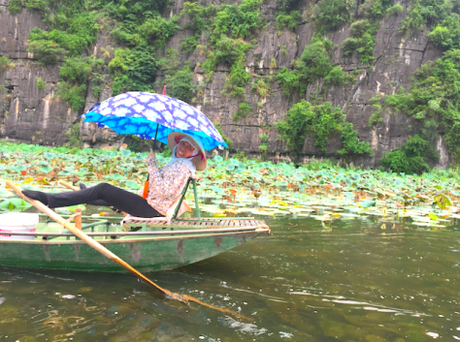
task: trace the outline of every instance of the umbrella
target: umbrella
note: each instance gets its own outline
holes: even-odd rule
[[[217,130],[208,118],[200,111],[194,107],[180,100],[163,95],[146,92],[127,92],[108,99],[95,105],[83,115],[85,122],[95,122],[102,127],[107,126],[119,134],[134,134],[144,139],[155,139],[167,144],[167,135],[173,132],[182,132],[191,136],[200,138],[204,149],[209,150],[218,147],[228,147]]]

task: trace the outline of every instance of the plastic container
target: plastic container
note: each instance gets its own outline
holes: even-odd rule
[[[7,234],[13,232],[35,232],[37,225],[39,221],[39,215],[32,213],[8,213],[4,214],[0,214],[0,239],[26,239],[31,240],[35,239],[35,236],[29,236],[15,235]]]

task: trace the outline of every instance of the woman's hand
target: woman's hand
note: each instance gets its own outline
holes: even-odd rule
[[[155,153],[151,148],[149,155],[147,155],[151,158],[156,159],[156,157]]]

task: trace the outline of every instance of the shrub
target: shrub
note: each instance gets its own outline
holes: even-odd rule
[[[245,97],[245,91],[244,87],[249,83],[250,78],[250,74],[246,70],[245,66],[242,61],[236,63],[230,68],[230,72],[226,80],[222,93],[230,94],[234,98],[241,97]]]
[[[165,83],[168,88],[168,95],[179,99],[185,102],[190,102],[193,96],[194,92],[196,88],[192,81],[192,77],[193,73],[189,65],[185,65],[184,67],[171,75],[167,75],[165,79]]]
[[[15,64],[9,60],[10,59],[6,56],[0,56],[0,73],[4,71],[9,68],[14,68],[15,66]]]
[[[437,159],[438,157],[432,147],[428,142],[418,135],[414,135],[402,146],[391,152],[386,152],[384,158],[380,161],[385,167],[394,172],[402,172],[408,174],[420,174],[429,171],[429,158]]]
[[[320,0],[317,4],[317,12],[316,21],[318,25],[321,32],[323,33],[334,30],[350,20],[350,7],[345,0]]]
[[[43,80],[42,78],[38,77],[36,79],[36,85],[37,89],[43,90],[44,89],[45,89],[46,84]]]
[[[22,9],[21,0],[11,0],[8,5],[8,11],[13,15],[18,13],[22,11]]]
[[[253,82],[251,86],[251,90],[260,97],[262,98],[266,97],[269,93],[270,89],[270,85],[264,82],[264,80],[258,80],[257,82]]]
[[[282,29],[282,28],[286,27],[291,30],[295,30],[299,23],[301,19],[301,15],[299,11],[292,11],[288,14],[283,12],[277,15],[276,20],[276,24],[278,29]]]
[[[164,47],[167,41],[179,28],[177,24],[179,17],[175,16],[168,20],[160,16],[157,16],[153,18],[149,18],[139,27],[138,31],[141,36],[146,39],[147,43],[154,45],[158,47]]]
[[[233,116],[233,121],[237,121],[250,116],[251,115],[253,111],[249,104],[242,102],[241,104],[240,102],[238,109]]]
[[[287,119],[279,122],[275,125],[278,131],[283,137],[290,150],[291,154],[295,157],[301,152],[307,133],[315,137],[315,146],[319,146],[323,152],[327,152],[326,147],[328,137],[332,134],[341,132],[343,148],[337,152],[344,156],[350,156],[356,154],[362,154],[371,153],[369,144],[364,142],[358,142],[357,133],[353,128],[352,124],[345,121],[345,115],[339,107],[333,108],[331,103],[327,102],[320,105],[313,106],[308,102],[304,100],[296,104],[286,113]]]
[[[74,111],[78,111],[82,110],[86,102],[86,91],[87,87],[86,84],[72,86],[72,85],[64,81],[59,83],[59,87],[58,96],[69,103],[71,107]]]

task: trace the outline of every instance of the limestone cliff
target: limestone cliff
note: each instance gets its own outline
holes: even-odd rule
[[[351,37],[350,24],[344,24],[338,30],[327,33],[326,37],[336,46],[332,55],[333,64],[341,65],[343,70],[356,76],[356,82],[352,84],[328,87],[325,100],[342,109],[359,134],[359,140],[371,143],[374,156],[360,157],[354,160],[355,164],[370,167],[377,167],[384,152],[392,150],[402,145],[409,137],[408,126],[418,125],[413,119],[402,114],[383,112],[383,121],[370,128],[368,124],[370,116],[375,110],[368,101],[377,94],[393,94],[399,86],[408,87],[410,78],[423,63],[441,56],[442,52],[428,42],[427,30],[417,31],[408,37],[399,32],[402,20],[407,14],[409,2],[402,0],[402,13],[384,17],[376,34],[373,62],[367,65],[360,64],[357,54],[345,57],[341,47],[344,40]],[[25,9],[13,16],[6,8],[10,0],[0,0],[0,56],[5,55],[14,63],[14,67],[9,67],[0,74],[0,84],[4,85],[1,95],[4,101],[0,103],[0,138],[52,145],[62,145],[67,139],[65,133],[73,122],[78,122],[79,113],[71,110],[69,105],[56,96],[56,85],[59,79],[59,65],[44,67],[39,65],[35,57],[26,51],[29,33],[33,27],[46,28],[39,11]],[[252,92],[249,84],[245,89],[246,102],[255,110],[251,116],[235,122],[232,117],[238,108],[239,100],[222,93],[229,68],[220,65],[210,81],[204,85],[200,100],[197,105],[214,123],[221,125],[222,131],[234,142],[234,150],[239,149],[249,155],[258,155],[261,142],[260,133],[269,135],[269,159],[287,155],[288,150],[284,142],[280,140],[274,124],[284,118],[293,101],[301,100],[297,94],[289,98],[284,95],[278,83],[272,77],[269,94],[262,98]],[[294,31],[287,29],[277,29],[275,21],[277,8],[277,0],[266,0],[262,6],[262,12],[267,21],[267,28],[256,34],[252,50],[247,53],[246,67],[253,77],[260,75],[276,75],[282,67],[291,68],[291,62],[300,56],[315,32],[315,25],[308,8],[315,5],[305,1],[299,6],[303,12],[302,21]],[[340,138],[330,137],[327,147],[327,153],[323,153],[310,137],[305,140],[300,160],[307,160],[313,156],[320,157],[339,158],[336,152],[341,148]],[[121,139],[106,130],[96,129],[93,125],[81,124],[81,138],[88,145],[101,145],[108,142],[117,144]],[[191,52],[183,52],[178,56],[180,65],[189,60],[197,85],[205,78],[200,66],[205,60],[198,48]],[[107,30],[102,30],[91,53],[97,58],[105,58],[108,63],[114,52],[103,55],[103,47],[116,45]],[[106,80],[101,94],[96,99],[89,88],[85,109],[111,96],[110,80]],[[184,28],[167,41],[164,52],[170,48],[180,51],[180,42],[194,33]],[[451,159],[440,135],[436,147],[440,156],[438,166],[447,168]],[[184,6],[183,0],[176,0],[171,9],[170,16],[180,13]],[[310,84],[306,94],[307,101],[318,84]],[[37,77],[43,79],[46,85],[44,89],[37,89]],[[359,1],[353,5],[357,14],[360,6]],[[163,78],[163,72],[158,69],[158,79]]]

